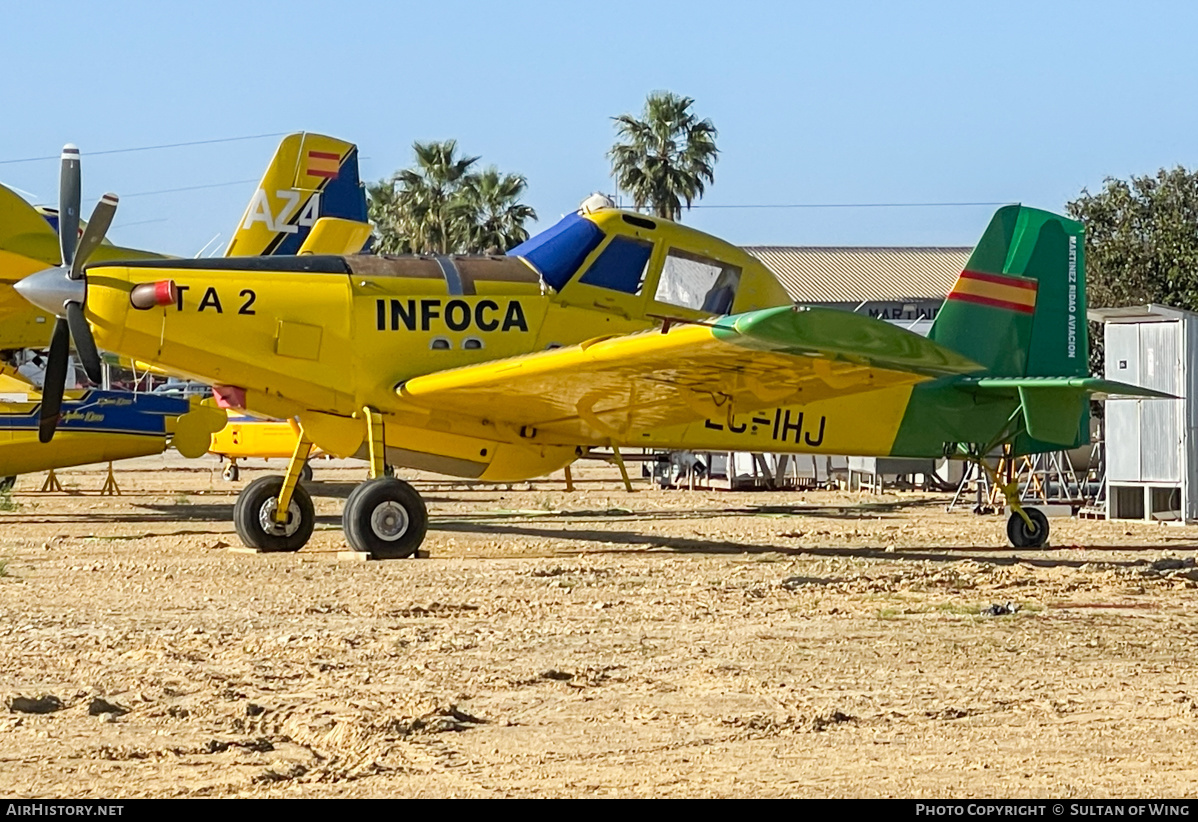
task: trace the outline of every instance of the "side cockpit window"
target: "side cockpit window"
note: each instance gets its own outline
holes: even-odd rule
[[[645,276],[654,245],[650,242],[616,235],[579,279],[580,283],[601,287],[633,295],[639,295],[643,287]]]
[[[665,260],[655,296],[656,301],[667,304],[718,315],[730,314],[740,280],[741,268],[677,249],[670,249]]]

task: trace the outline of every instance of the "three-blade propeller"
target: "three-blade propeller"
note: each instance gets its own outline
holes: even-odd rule
[[[84,312],[87,290],[84,268],[88,259],[102,243],[115,214],[118,202],[116,194],[105,194],[95,208],[81,236],[79,236],[81,180],[78,148],[68,143],[62,151],[59,197],[59,238],[62,264],[27,277],[15,285],[16,289],[31,302],[56,316],[45,374],[39,422],[39,440],[44,443],[51,440],[58,424],[65,385],[70,343],[72,339],[87,377],[95,383],[102,379],[100,357]]]

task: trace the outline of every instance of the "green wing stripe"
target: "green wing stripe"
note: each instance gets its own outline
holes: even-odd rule
[[[843,361],[889,370],[935,377],[975,373],[983,369],[976,362],[919,335],[888,323],[842,310],[802,306],[786,306],[726,317],[714,324],[713,335],[719,340],[758,350]]]

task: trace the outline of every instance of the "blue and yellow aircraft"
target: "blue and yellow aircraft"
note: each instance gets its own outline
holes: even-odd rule
[[[0,414],[0,478],[23,473],[159,453],[171,442],[188,457],[206,453],[213,442],[205,438],[223,426],[223,412],[190,408],[187,402],[149,395],[89,391],[64,397],[61,385],[70,328],[83,329],[74,339],[91,381],[100,382],[98,356],[76,315],[54,325],[46,396],[13,372],[4,375]],[[356,145],[322,135],[299,132],[283,138],[229,244],[227,254],[353,253],[362,249],[369,236],[365,198],[358,174]],[[166,259],[158,254],[110,245],[103,237],[117,204],[114,194],[103,197],[90,224],[78,220],[79,172],[77,148],[64,149],[60,201],[67,205],[66,212],[36,208],[0,185],[0,351],[44,346],[50,333],[49,315],[21,298],[11,287],[24,276],[65,259],[79,271],[85,261]],[[50,442],[46,421],[60,414],[71,436]],[[166,408],[190,415],[188,422],[167,419]],[[261,427],[291,431],[286,422],[260,422]],[[43,419],[38,445],[30,420]],[[116,414],[116,396],[123,396]]]
[[[94,389],[83,390],[73,399],[63,402],[58,421],[59,431],[50,445],[37,443],[42,396],[26,379],[0,368],[0,484],[10,487],[17,475],[51,469],[111,461],[161,453],[169,443],[187,457],[198,457],[207,452],[213,430],[224,426],[224,413],[184,398]]]
[[[94,263],[83,271],[49,268],[19,283],[21,293],[48,312],[86,317],[81,327],[105,348],[210,384],[228,405],[298,422],[301,434],[285,475],[260,478],[241,491],[233,514],[237,531],[247,546],[289,552],[304,546],[315,525],[312,501],[297,479],[311,449],[369,459],[371,477],[348,496],[341,521],[351,548],[380,557],[409,557],[425,538],[428,521],[424,502],[408,483],[384,476],[387,464],[487,480],[522,480],[558,470],[598,446],[965,458],[979,464],[994,448],[1008,444],[1015,455],[1073,447],[1088,440],[1088,399],[1100,392],[1152,395],[1141,388],[1088,377],[1082,225],[1059,215],[1024,207],[1005,207],[995,215],[926,339],[881,320],[832,309],[794,305],[764,264],[737,247],[684,225],[619,210],[592,197],[582,209],[503,256],[312,256]],[[1007,485],[1008,535],[1016,546],[1044,545],[1049,524],[1040,511],[1021,507],[1016,489]]]

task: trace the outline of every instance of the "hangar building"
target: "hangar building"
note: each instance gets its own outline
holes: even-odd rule
[[[840,308],[892,321],[925,334],[965,265],[973,249],[969,247],[823,247],[801,246],[746,246],[745,250],[760,259],[778,278],[795,302]]]

